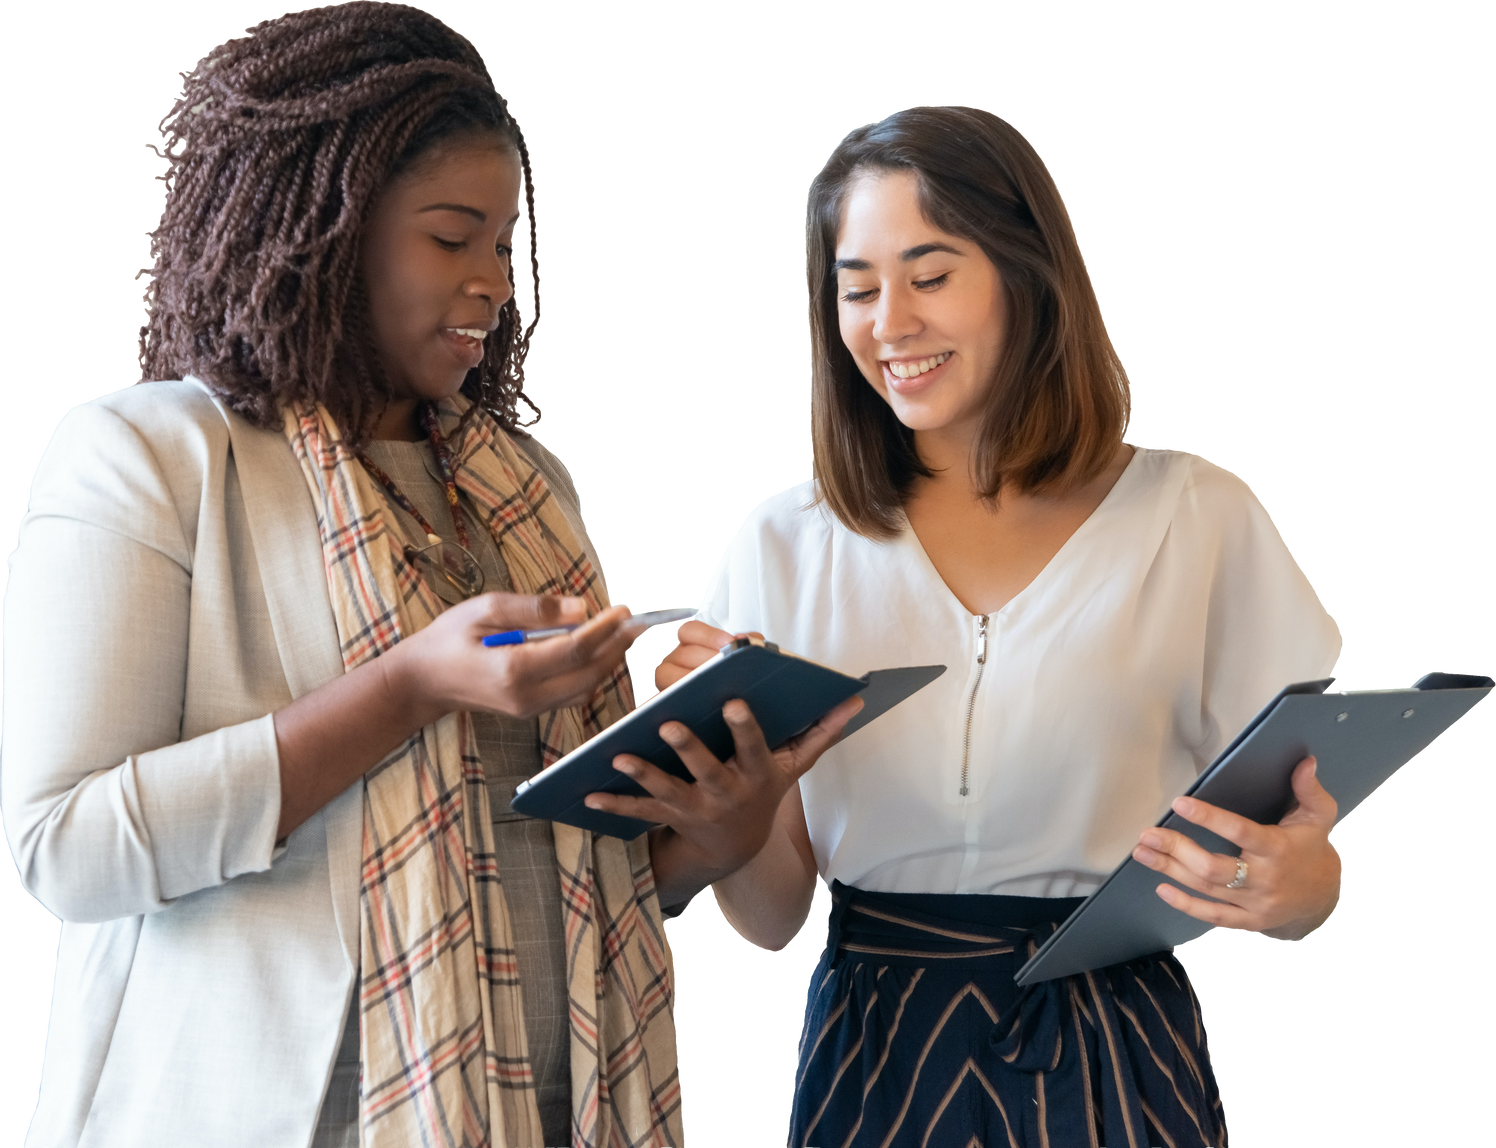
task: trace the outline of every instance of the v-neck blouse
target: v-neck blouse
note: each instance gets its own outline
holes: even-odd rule
[[[908,526],[891,541],[872,541],[846,529],[804,483],[765,502],[749,517],[724,557],[701,617],[724,630],[760,632],[785,649],[850,673],[902,665],[945,664],[949,669],[934,683],[826,753],[800,783],[814,854],[823,878],[882,892],[999,894],[1059,897],[1089,894],[1248,719],[1286,683],[1327,677],[1339,653],[1340,635],[1258,501],[1238,478],[1196,456],[1139,448],[1113,489],[1028,587],[992,615],[972,616],[949,591]]]

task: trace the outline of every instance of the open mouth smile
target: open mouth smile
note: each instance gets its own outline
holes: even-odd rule
[[[955,352],[946,351],[918,359],[890,360],[880,360],[885,382],[895,393],[908,394],[922,390],[943,375],[943,369]]]
[[[936,355],[913,361],[899,361],[885,360],[884,364],[895,377],[902,379],[914,378],[937,368],[951,357],[952,352],[943,352]]]
[[[470,370],[477,367],[482,363],[485,351],[484,340],[489,332],[484,328],[441,328],[441,335],[448,348],[465,368]]]

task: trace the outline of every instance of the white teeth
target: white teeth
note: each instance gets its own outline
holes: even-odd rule
[[[450,328],[455,333],[464,337],[476,340],[481,341],[486,337],[487,331],[484,329],[466,329]]]
[[[912,378],[927,372],[944,363],[950,356],[952,352],[945,352],[919,361],[904,363],[890,361],[886,363],[892,374],[899,378]]]

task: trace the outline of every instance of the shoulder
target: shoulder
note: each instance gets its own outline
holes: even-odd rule
[[[1168,514],[1176,530],[1192,526],[1212,532],[1245,526],[1259,519],[1267,520],[1266,512],[1246,482],[1231,472],[1199,456],[1179,451],[1136,448],[1137,454],[1129,469],[1137,472],[1139,490],[1149,491],[1159,502],[1159,509]]]
[[[781,630],[778,620],[785,602],[802,599],[802,591],[818,582],[827,568],[840,525],[824,506],[816,502],[815,483],[807,481],[768,498],[753,509],[739,527],[718,566],[701,615],[709,623],[731,630]]]
[[[223,412],[201,384],[188,379],[137,384],[73,408],[60,422],[42,458],[33,489],[33,502],[50,494],[103,502],[111,498],[138,506],[158,502],[190,501],[203,476],[229,453],[229,428]]]
[[[843,528],[822,502],[817,502],[817,490],[814,481],[807,481],[778,493],[762,502],[750,512],[740,527],[733,544],[734,550],[743,547],[785,549],[819,548],[829,543],[835,533]]]
[[[572,507],[579,510],[580,502],[574,481],[567,468],[557,456],[532,436],[522,432],[512,432],[508,435],[515,446],[529,458],[543,474],[551,487],[558,490],[570,503]]]
[[[190,536],[208,492],[221,492],[228,473],[243,468],[233,446],[248,449],[262,439],[289,457],[289,448],[277,431],[259,429],[220,405],[199,381],[190,379],[139,383],[74,408],[61,420],[42,458],[31,489],[30,514],[55,515],[86,521],[145,540],[170,534]]]
[[[228,429],[223,412],[201,383],[189,379],[138,383],[71,409],[61,422],[54,438],[80,447],[85,443],[105,448],[147,447],[153,443],[176,445],[189,441],[227,440]]]

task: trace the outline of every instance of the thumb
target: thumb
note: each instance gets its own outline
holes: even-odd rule
[[[823,753],[838,741],[845,725],[864,708],[865,702],[860,696],[854,695],[836,706],[792,742],[791,767],[792,780],[797,779],[811,768]]]
[[[1336,801],[1317,779],[1317,761],[1312,755],[1302,760],[1294,770],[1291,784],[1299,807],[1283,819],[1283,823],[1323,822],[1327,825],[1333,825],[1338,809]]]
[[[481,624],[499,630],[516,629],[531,630],[581,624],[587,620],[586,603],[580,598],[551,595],[527,595],[507,593],[491,593],[474,600],[483,614],[478,620]]]

